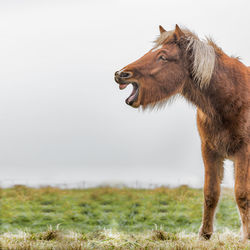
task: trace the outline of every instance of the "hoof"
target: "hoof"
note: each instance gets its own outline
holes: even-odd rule
[[[202,238],[206,240],[209,240],[211,238],[211,234],[207,233],[205,233],[201,235]]]
[[[250,236],[249,235],[247,236],[242,235],[241,239],[241,243],[242,241],[244,243],[249,241],[250,240]]]
[[[200,231],[199,236],[201,239],[209,240],[211,238],[212,234],[213,233],[209,233],[201,232]]]

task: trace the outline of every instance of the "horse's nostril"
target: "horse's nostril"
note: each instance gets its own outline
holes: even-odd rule
[[[132,73],[130,72],[120,71],[116,71],[115,73],[115,77],[116,81],[119,81],[119,79],[122,80],[123,79],[127,79],[131,77],[132,77]]]
[[[120,75],[121,78],[127,78],[131,76],[132,74],[129,72],[121,72]]]

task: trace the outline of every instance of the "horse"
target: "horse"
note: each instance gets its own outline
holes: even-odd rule
[[[119,85],[119,89],[124,89],[131,83],[133,87],[131,95],[126,99],[126,103],[132,107],[145,109],[158,107],[163,105],[175,95],[180,95],[197,107],[197,126],[201,141],[201,149],[205,170],[203,216],[199,234],[200,238],[209,239],[213,232],[213,224],[216,207],[218,203],[220,194],[220,187],[223,177],[223,163],[225,159],[230,159],[234,164],[235,179],[234,192],[241,220],[243,241],[250,238],[250,68],[246,66],[236,57],[229,57],[211,38],[201,39],[193,32],[185,28],[181,28],[176,24],[175,29],[168,31],[159,25],[160,35],[156,40],[152,49],[143,56],[115,73],[115,80]]]

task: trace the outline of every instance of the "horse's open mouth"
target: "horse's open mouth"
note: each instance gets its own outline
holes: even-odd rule
[[[126,84],[120,84],[119,87],[121,90],[126,88],[129,84],[132,84],[133,85],[133,89],[131,95],[126,99],[126,103],[129,105],[131,105],[136,101],[137,101],[139,93],[139,87],[137,83],[133,82]]]

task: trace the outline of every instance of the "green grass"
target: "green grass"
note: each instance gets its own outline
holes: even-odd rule
[[[139,243],[142,238],[146,241],[152,241],[152,233],[156,234],[157,230],[153,231],[156,227],[161,229],[164,233],[166,237],[180,239],[182,234],[188,234],[197,233],[201,223],[203,198],[203,194],[201,189],[194,189],[184,186],[172,189],[163,187],[151,190],[147,189],[136,189],[103,187],[87,189],[62,189],[49,187],[39,188],[30,188],[23,186],[16,186],[12,188],[2,189],[1,194],[1,226],[0,230],[2,241],[6,244],[11,244],[12,240],[24,243],[23,234],[29,239],[33,239],[33,243],[44,240],[43,235],[54,229],[56,233],[56,239],[60,234],[67,242],[72,240],[66,234],[75,234],[80,240],[81,245],[86,243],[86,238],[89,245],[90,237],[99,239],[101,233],[103,241],[108,242],[107,232],[112,232],[120,237],[130,239],[129,242],[135,247],[133,239],[133,234],[137,235]],[[216,231],[222,233],[228,230],[239,235],[240,223],[232,190],[224,189],[217,212],[216,219]],[[36,245],[33,249],[40,249]],[[197,236],[189,236],[193,239]],[[62,244],[62,239],[58,243]]]
[[[145,189],[133,189],[125,188],[121,189],[108,187],[87,189],[82,190],[78,189],[64,190],[50,187],[38,188],[30,188],[23,186],[17,186],[7,189],[2,189],[1,210],[1,227],[0,232],[14,232],[18,229],[33,232],[38,232],[46,230],[49,225],[56,227],[59,223],[61,229],[74,230],[81,232],[89,232],[105,228],[111,228],[119,231],[142,232],[140,231],[151,229],[158,225],[169,232],[177,232],[182,231],[193,232],[197,232],[201,222],[203,198],[202,190],[198,189],[192,189],[185,186],[173,189],[165,188],[159,188],[151,190]],[[239,229],[240,223],[234,199],[231,192],[228,191],[223,194],[216,217],[217,230],[221,231],[225,227],[234,231]]]

